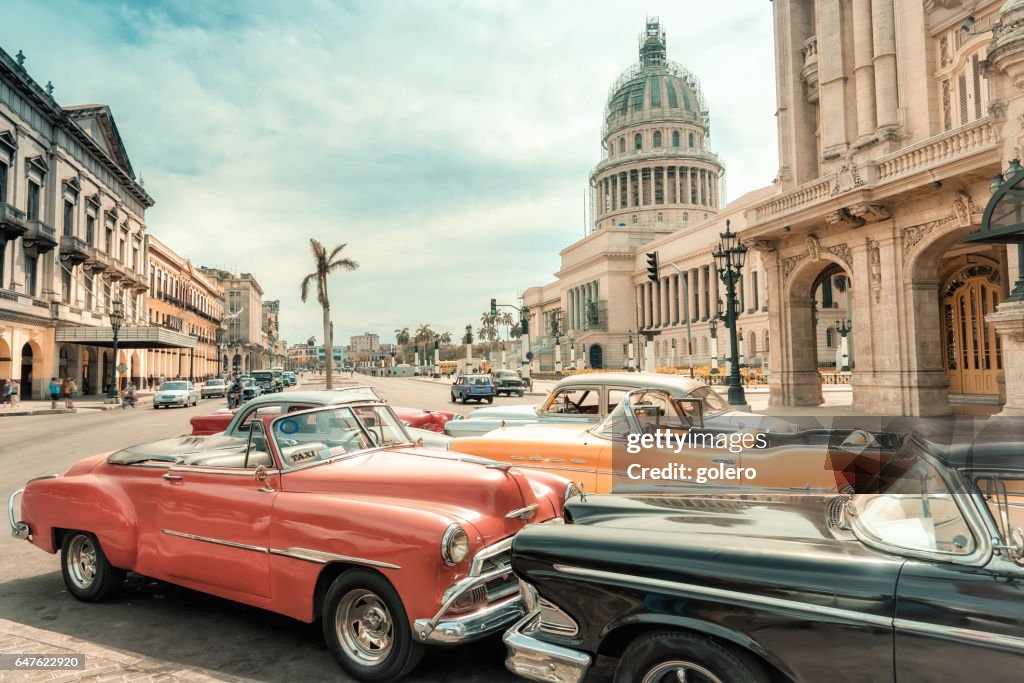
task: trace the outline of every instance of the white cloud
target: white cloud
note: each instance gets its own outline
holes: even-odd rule
[[[631,2],[372,2],[210,3],[197,0],[167,6],[64,1],[57,6],[14,0],[0,42],[8,52],[26,51],[30,73],[41,83],[53,80],[60,103],[102,102],[111,105],[132,160],[158,204],[148,214],[149,230],[197,263],[229,267],[256,274],[270,299],[281,298],[283,336],[295,341],[321,332],[317,304],[299,304],[298,283],[311,265],[307,238],[348,245],[346,253],[363,266],[331,280],[337,336],[370,330],[381,332],[425,322],[453,332],[476,320],[491,296],[511,302],[517,291],[552,280],[560,249],[582,236],[582,208],[588,173],[600,158],[599,133],[608,87],[634,61],[645,12],[660,16],[668,35],[669,58],[686,64],[700,79],[712,112],[712,147],[727,162],[730,197],[767,184],[777,171],[770,4],[757,0],[724,3],[654,2],[642,8]]]

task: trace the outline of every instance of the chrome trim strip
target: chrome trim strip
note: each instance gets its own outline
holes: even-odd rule
[[[513,519],[517,518],[525,520],[529,520],[535,515],[536,511],[539,507],[539,504],[535,503],[522,508],[512,510],[505,515],[505,519]]]
[[[337,554],[298,547],[290,547],[286,549],[269,549],[269,553],[274,555],[283,556],[315,563],[324,564],[332,562],[344,562],[397,570],[402,568],[398,565],[369,559]]]
[[[589,569],[559,564],[555,564],[554,569],[562,573],[596,579],[615,581],[631,584],[638,584],[646,587],[736,601],[808,613],[889,628],[893,626],[892,618],[843,609],[784,599],[698,585]]]
[[[415,624],[421,638],[426,638],[458,599],[468,591],[478,586],[512,573],[511,567],[498,569],[478,576],[468,576],[455,583],[444,592],[444,599],[438,612],[430,620],[416,620]],[[517,592],[515,600],[518,600],[518,584],[516,584]]]
[[[23,487],[12,492],[8,499],[8,519],[13,538],[27,540],[31,534],[31,530],[25,522],[16,521],[14,511],[14,502],[16,497],[23,493],[29,484],[36,481],[61,477],[61,474],[52,474],[33,478],[27,481]]]
[[[270,552],[268,548],[224,540],[207,537],[166,529],[162,529],[163,533],[169,535],[186,539],[215,544],[262,553]]]
[[[896,629],[952,640],[959,639],[969,640],[993,647],[1003,647],[1024,652],[1024,637],[1012,636],[960,628],[896,618],[893,623]]]
[[[482,572],[483,564],[486,560],[501,554],[509,550],[512,546],[513,538],[509,538],[481,549],[473,558],[469,574],[471,576],[479,576]]]
[[[177,464],[170,467],[171,472],[211,474],[221,474],[233,476],[244,476],[254,478],[256,468],[223,468],[195,466]],[[267,476],[278,474],[280,470],[274,469],[265,469]]]

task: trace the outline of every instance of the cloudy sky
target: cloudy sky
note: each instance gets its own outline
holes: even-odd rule
[[[360,263],[359,271],[339,273],[330,283],[337,338],[369,330],[391,339],[394,328],[424,324],[458,334],[469,321],[476,324],[490,297],[511,303],[524,288],[549,282],[559,266],[558,251],[584,235],[584,196],[589,171],[600,160],[599,133],[608,87],[637,57],[637,39],[646,15],[660,16],[667,33],[669,58],[687,65],[700,79],[712,116],[711,146],[726,162],[728,193],[732,198],[769,183],[777,170],[771,4],[762,0],[639,2],[617,1],[288,0],[194,1],[5,0],[0,46],[11,54],[24,50],[30,74],[40,83],[53,82],[58,103],[109,103],[135,168],[158,203],[147,214],[148,230],[195,263],[254,273],[270,299],[281,299],[282,335],[291,342],[322,335],[320,307],[299,300],[299,281],[312,267],[308,239],[347,244],[346,254]]]

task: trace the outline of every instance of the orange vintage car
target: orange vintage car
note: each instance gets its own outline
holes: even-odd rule
[[[833,452],[845,442],[847,446],[870,447],[874,438],[866,432],[844,433],[838,438],[824,430],[776,434],[755,430],[718,430],[704,427],[700,399],[676,398],[664,390],[644,389],[628,393],[605,419],[593,426],[566,424],[539,424],[501,427],[482,436],[458,438],[454,445],[461,452],[520,466],[561,474],[579,482],[584,490],[598,493],[648,491],[655,487],[669,492],[691,488],[693,484],[734,490],[739,487],[828,492],[840,489],[847,483],[832,467]],[[644,434],[650,434],[653,447],[629,453],[630,440],[638,441]],[[676,443],[658,446],[652,437],[658,431],[684,441],[681,447]],[[681,470],[665,470],[675,465],[689,467],[687,478]],[[738,476],[753,470],[755,476]]]
[[[517,580],[509,568],[511,539],[525,524],[561,521],[564,500],[575,491],[568,479],[447,452],[417,448],[387,404],[366,401],[265,417],[249,422],[245,435],[188,436],[158,441],[84,459],[63,475],[32,481],[9,498],[8,511],[13,534],[50,553],[60,552],[64,584],[73,596],[88,603],[113,598],[127,570],[311,622],[321,616],[326,644],[342,668],[357,681],[397,681],[417,664],[425,645],[462,643],[504,630],[524,613]],[[17,494],[22,493],[20,520],[15,515]]]

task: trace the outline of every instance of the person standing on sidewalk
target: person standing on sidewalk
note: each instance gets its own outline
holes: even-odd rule
[[[11,380],[2,380],[5,382],[2,391],[0,394],[0,406],[10,405],[13,406],[11,395]]]
[[[18,380],[12,378],[7,385],[10,386],[10,399],[12,407],[15,408],[20,405],[20,384]]]
[[[65,397],[65,407],[69,409],[74,409],[74,398],[77,391],[77,385],[74,379],[69,377],[65,381],[64,389]]]
[[[57,405],[57,401],[61,395],[61,386],[58,382],[56,377],[51,377],[49,385],[49,389],[51,400],[51,409],[56,409]]]

